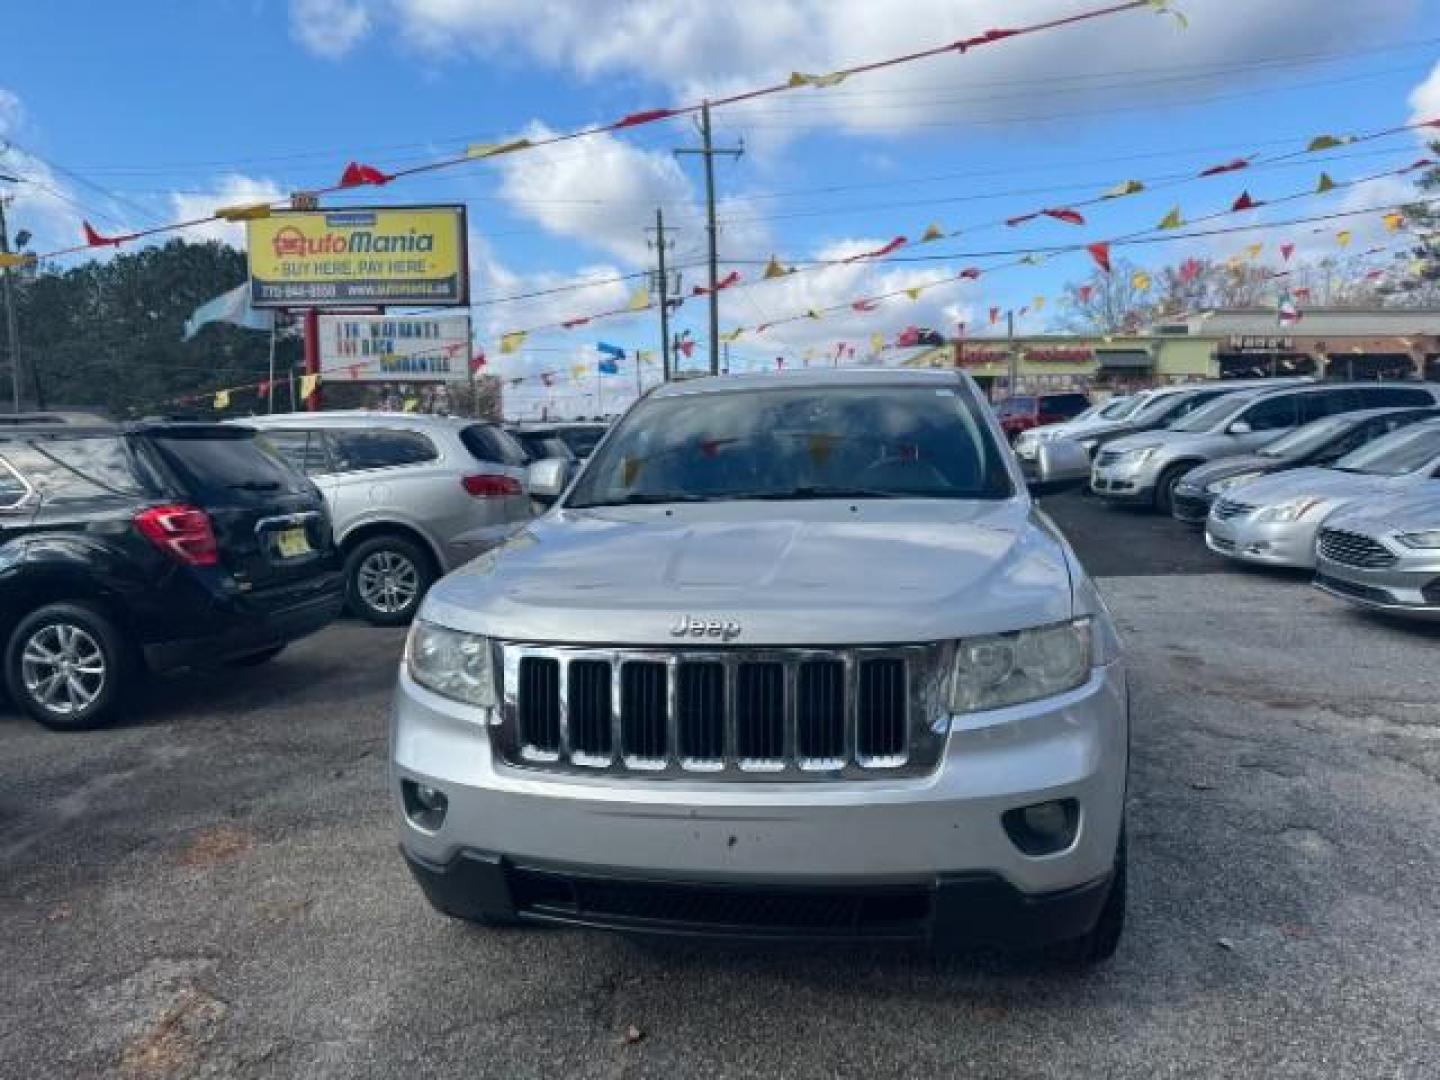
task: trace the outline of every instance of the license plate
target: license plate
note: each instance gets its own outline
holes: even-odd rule
[[[278,552],[282,558],[296,558],[311,554],[314,550],[309,540],[307,532],[301,527],[283,529],[276,534],[276,544]]]

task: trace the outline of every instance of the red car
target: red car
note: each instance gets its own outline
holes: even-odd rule
[[[1064,392],[1047,394],[1014,396],[1003,401],[996,408],[998,419],[1007,437],[1012,441],[1023,432],[1035,427],[1066,421],[1074,418],[1090,407],[1091,403],[1087,395],[1079,392]]]

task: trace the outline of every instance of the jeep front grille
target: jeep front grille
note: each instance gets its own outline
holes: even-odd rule
[[[504,707],[496,734],[502,758],[514,766],[582,774],[627,773],[663,778],[776,779],[878,778],[929,773],[938,762],[949,721],[943,694],[952,651],[943,645],[842,649],[675,650],[568,648],[505,643],[498,645]]]

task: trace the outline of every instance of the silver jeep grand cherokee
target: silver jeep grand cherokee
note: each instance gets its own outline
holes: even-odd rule
[[[555,461],[532,467],[531,490],[559,501],[511,540],[440,582],[428,595],[407,643],[394,713],[392,783],[405,858],[438,910],[485,923],[572,924],[621,930],[739,937],[919,941],[935,947],[1048,945],[1075,962],[1105,959],[1115,950],[1124,916],[1127,682],[1112,621],[1070,548],[1033,503],[990,411],[967,376],[952,372],[836,371],[718,378],[664,386],[631,409],[562,497]],[[1041,477],[1057,474],[1055,448],[1041,451]]]

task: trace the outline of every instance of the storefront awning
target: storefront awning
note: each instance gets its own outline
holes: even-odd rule
[[[1096,357],[1101,370],[1124,370],[1128,371],[1149,370],[1154,367],[1154,359],[1147,350],[1097,350]]]

